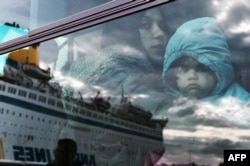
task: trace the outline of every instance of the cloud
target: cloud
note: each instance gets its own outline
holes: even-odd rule
[[[228,139],[223,139],[221,140],[217,140],[213,142],[210,144],[209,144],[201,149],[200,148],[200,152],[207,154],[212,154],[217,155],[222,157],[223,149],[237,149],[242,146],[241,143],[237,142],[234,142]]]
[[[243,107],[243,105],[237,105],[237,100],[233,98],[227,98],[221,101],[221,106],[216,106],[208,102],[193,101],[187,100],[185,98],[181,98],[175,102],[174,107],[171,108],[163,114],[169,117],[169,122],[165,128],[163,133],[164,137],[165,147],[166,150],[164,155],[169,161],[180,162],[188,161],[188,153],[191,153],[193,161],[202,164],[209,164],[213,165],[217,164],[221,161],[223,161],[223,149],[239,149],[249,145],[246,140],[248,140],[250,136],[246,136],[250,129],[250,125],[248,121],[248,116],[249,107]]]
[[[247,129],[243,129],[232,126],[227,128],[223,127],[224,128],[216,127],[208,127],[201,125],[196,128],[196,131],[179,130],[168,128],[164,129],[165,147],[166,150],[164,155],[168,160],[176,162],[180,162],[189,161],[187,156],[190,149],[191,150],[192,156],[192,160],[197,163],[204,164],[209,164],[214,165],[220,161],[223,161],[223,149],[244,149],[245,147],[249,147],[249,143],[247,143],[246,139],[244,135],[249,132],[249,128]]]

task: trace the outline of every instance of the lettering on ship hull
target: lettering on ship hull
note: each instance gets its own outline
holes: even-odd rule
[[[14,144],[13,149],[14,160],[18,161],[37,162],[42,162],[47,163],[52,162],[52,154],[51,150],[42,148],[36,148],[32,147],[20,146],[15,145]],[[78,153],[76,157],[81,161],[82,165],[87,165],[96,166],[95,156],[90,154],[86,154]]]

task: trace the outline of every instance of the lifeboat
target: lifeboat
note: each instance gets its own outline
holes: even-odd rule
[[[103,98],[99,97],[96,97],[93,102],[93,104],[97,106],[99,110],[100,110],[104,112],[110,108],[111,106],[111,104]]]
[[[34,65],[30,64],[23,64],[22,67],[22,71],[29,76],[37,79],[45,81],[48,81],[52,78],[49,67],[48,70],[44,70]]]
[[[38,79],[44,81],[48,81],[52,78],[49,67],[48,70],[44,70],[39,67],[39,58],[38,45],[33,45],[26,49],[21,49],[13,52],[8,55],[8,57],[10,60],[19,62],[21,65],[21,70],[27,75],[33,78]]]

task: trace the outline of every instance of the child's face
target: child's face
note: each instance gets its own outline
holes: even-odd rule
[[[204,66],[202,65],[196,65],[198,66],[188,67],[182,66],[177,68],[176,74],[177,80],[176,79],[177,86],[179,90],[183,95],[191,98],[195,98],[200,99],[208,96],[212,91],[215,87],[217,81],[216,77],[213,72]]]

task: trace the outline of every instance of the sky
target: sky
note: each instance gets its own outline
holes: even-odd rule
[[[4,23],[7,22],[11,23],[15,22],[20,25],[20,27],[27,29],[29,28],[30,16],[30,0],[23,0],[17,1],[15,2],[6,0],[2,0],[1,2],[0,9],[0,23]]]
[[[245,109],[241,106],[232,104],[232,100],[227,99],[223,108],[214,107],[206,103],[194,104],[199,107],[195,112],[191,109],[194,105],[188,103],[183,107],[179,108],[178,105],[162,114],[169,117],[169,122],[163,132],[165,148],[165,153],[163,158],[173,162],[180,162],[185,163],[191,161],[201,164],[218,165],[218,163],[223,161],[223,149],[250,149],[250,120],[249,109]],[[177,27],[186,21],[194,18],[207,16],[216,18],[224,25],[224,29],[227,37],[232,55],[232,60],[238,62],[243,74],[248,73],[249,67],[245,62],[250,61],[248,58],[250,39],[250,0],[198,0],[177,0],[165,6],[166,22],[170,29],[170,33],[174,33]],[[0,11],[0,23],[16,21],[20,26],[28,29],[30,24],[30,0],[19,0],[15,3],[5,0],[1,0]],[[82,38],[78,37],[75,41],[80,50],[95,50],[97,46],[100,34],[94,32],[95,28],[92,34],[91,30],[87,32],[95,37]],[[59,45],[61,58],[60,61],[65,61],[67,50],[65,43],[65,37],[60,39],[56,39],[57,44]],[[83,83],[71,78],[63,77],[59,70],[55,72],[59,72],[57,80],[71,80],[75,85],[78,89],[78,86],[86,87]],[[250,90],[250,81],[244,77],[240,80],[247,90]],[[102,93],[106,95],[110,93],[108,90],[102,89]],[[78,6],[78,0],[71,4],[74,7]],[[151,84],[154,84],[154,80],[152,80]],[[228,109],[233,109],[229,113]],[[79,7],[76,11],[80,10]],[[74,12],[72,10],[68,12]]]
[[[241,105],[233,111],[231,110],[233,113],[229,117],[225,115],[229,109],[227,106],[230,107],[232,103],[228,103],[224,106],[220,108],[212,106],[207,103],[196,103],[193,105],[188,103],[187,107],[179,108],[173,108],[165,112],[165,115],[169,117],[169,122],[165,128],[163,134],[164,132],[165,148],[166,146],[165,158],[171,161],[180,162],[185,162],[189,161],[188,154],[189,150],[191,150],[192,161],[193,161],[199,164],[206,164],[215,165],[222,161],[223,161],[223,149],[250,149],[249,134],[249,129],[250,117],[242,118],[242,116],[249,116],[249,108],[243,111]],[[200,108],[194,111],[190,108],[199,106]],[[245,124],[242,120],[246,119]]]

